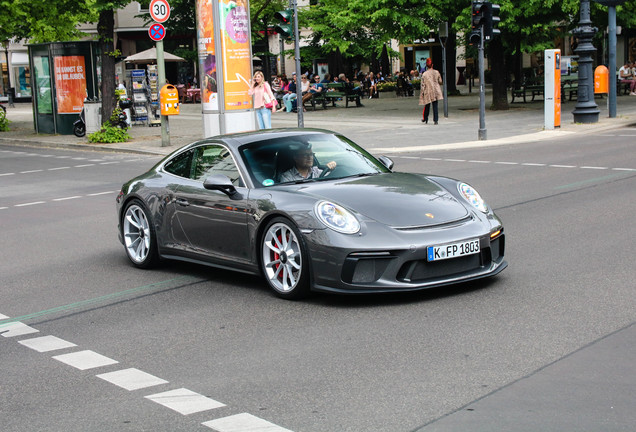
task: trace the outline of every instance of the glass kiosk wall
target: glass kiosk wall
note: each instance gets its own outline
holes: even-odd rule
[[[36,133],[64,134],[69,135],[73,134],[73,124],[77,119],[83,107],[85,98],[97,100],[99,94],[98,59],[98,43],[91,41],[29,44],[29,58],[32,74],[34,124]]]

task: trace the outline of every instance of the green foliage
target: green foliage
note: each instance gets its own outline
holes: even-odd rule
[[[387,92],[394,91],[397,85],[393,82],[383,82],[385,83],[381,83],[377,84],[377,90],[380,92]]]
[[[9,131],[9,126],[10,122],[6,117],[4,110],[0,110],[0,132],[3,131]]]
[[[106,124],[101,127],[99,131],[89,134],[88,138],[89,142],[94,143],[112,143],[125,142],[132,138],[128,133],[127,129],[121,129],[117,127]]]

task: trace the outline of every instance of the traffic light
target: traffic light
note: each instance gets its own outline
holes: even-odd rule
[[[500,30],[494,27],[500,22],[500,17],[498,16],[500,11],[500,6],[496,4],[486,3],[487,6],[484,12],[484,36],[486,40],[490,40],[492,36],[496,36],[500,34]]]
[[[286,10],[276,12],[273,17],[280,22],[274,26],[274,31],[279,34],[285,39],[289,39],[293,38],[293,24],[292,26],[293,10],[291,9],[284,9]]]
[[[479,46],[481,42],[481,32],[479,31],[471,31],[469,35],[469,44],[473,46]]]
[[[471,25],[473,32],[479,32],[480,28],[484,23],[484,12],[486,8],[486,3],[479,1],[472,1],[472,14]]]

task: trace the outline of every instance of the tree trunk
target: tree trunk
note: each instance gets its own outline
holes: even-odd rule
[[[98,23],[99,44],[101,55],[101,88],[102,110],[102,125],[107,124],[115,106],[115,65],[114,46],[113,42],[114,38],[114,12],[111,8],[110,10],[101,10]]]
[[[505,55],[502,43],[500,37],[494,37],[489,43],[489,54],[488,58],[491,69],[491,73],[493,93],[493,100],[491,109],[496,110],[509,110],[506,80],[506,74]]]

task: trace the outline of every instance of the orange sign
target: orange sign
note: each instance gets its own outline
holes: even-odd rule
[[[87,95],[86,84],[85,61],[83,56],[59,56],[54,58],[55,81],[56,89],[57,112],[60,114],[71,114],[81,112]]]
[[[252,108],[252,99],[248,94],[251,75],[250,37],[249,20],[249,8],[246,0],[219,0],[221,36],[222,42],[224,96],[225,110],[243,110]]]
[[[201,101],[203,106],[203,110],[209,110],[218,111],[217,76],[213,12],[213,7],[212,0],[196,0],[197,24],[197,32],[199,63],[201,90]]]

